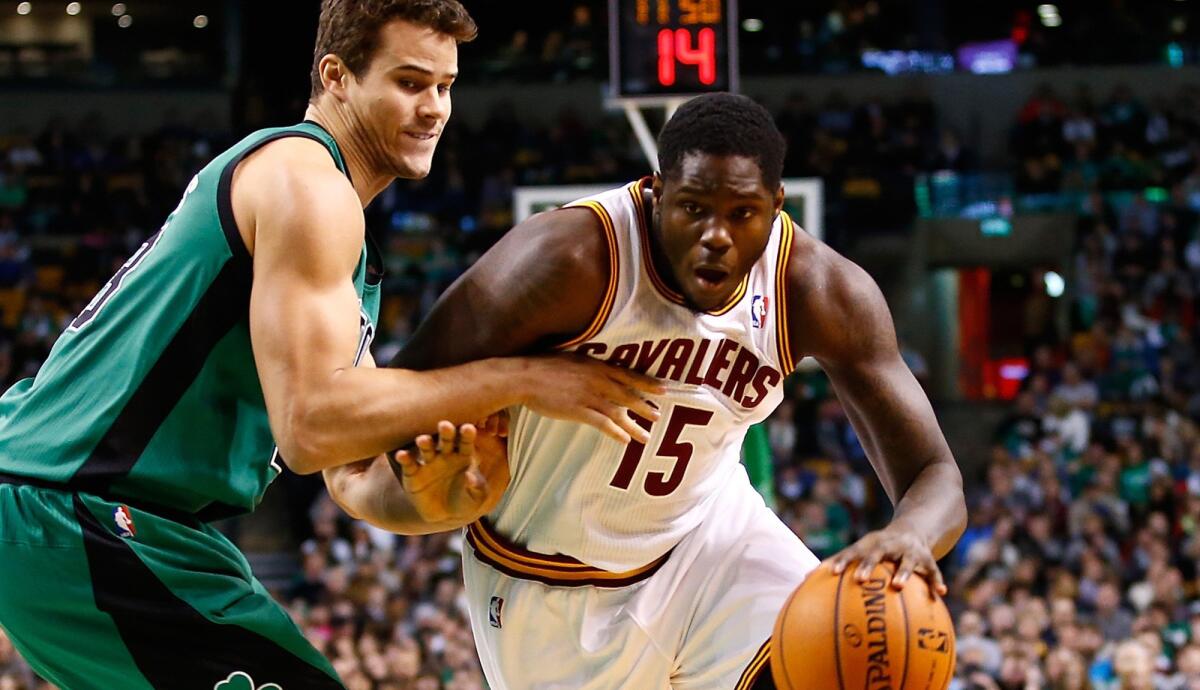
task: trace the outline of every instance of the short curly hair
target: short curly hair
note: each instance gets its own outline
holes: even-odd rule
[[[786,144],[771,115],[764,107],[746,96],[724,93],[714,93],[697,97],[683,104],[663,127],[658,138],[658,160],[663,176],[675,177],[685,154],[696,152],[722,156],[734,155],[752,158],[758,162],[765,186],[771,190],[777,189],[781,183]]]
[[[310,98],[315,100],[324,90],[319,71],[319,63],[326,55],[333,54],[339,56],[353,75],[360,77],[368,66],[378,47],[380,30],[388,22],[399,19],[430,28],[437,32],[453,37],[459,43],[469,42],[477,36],[477,26],[463,5],[456,0],[322,0],[320,16],[311,75],[311,89]]]

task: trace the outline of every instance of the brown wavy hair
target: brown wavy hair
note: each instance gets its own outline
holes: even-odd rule
[[[469,42],[477,36],[477,26],[463,5],[456,0],[322,0],[318,30],[311,76],[311,99],[315,99],[324,91],[319,71],[319,63],[324,56],[334,54],[340,57],[352,74],[359,78],[369,65],[378,47],[381,28],[390,21],[401,19],[452,37],[459,43]]]

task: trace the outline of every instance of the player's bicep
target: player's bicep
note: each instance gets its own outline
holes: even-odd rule
[[[361,220],[353,201],[344,195],[318,195],[314,190],[303,188],[290,190],[288,203],[268,204],[256,214],[253,283],[250,304],[250,330],[255,359],[273,429],[282,448],[287,443],[290,420],[301,413],[308,395],[328,385],[336,370],[352,365],[356,351],[358,330],[358,301],[351,277],[361,250]]]
[[[564,342],[586,329],[602,301],[611,269],[602,228],[589,210],[571,208],[536,216],[514,228],[482,257],[444,293],[408,343],[392,362],[390,366],[422,370],[454,365],[489,357],[513,355],[543,349],[556,342]]]

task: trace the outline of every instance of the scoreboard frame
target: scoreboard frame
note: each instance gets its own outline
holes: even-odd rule
[[[651,106],[675,103],[700,94],[721,91],[738,92],[740,86],[738,56],[738,0],[608,0],[609,18],[610,97],[615,101]],[[635,19],[640,10],[648,19],[633,35],[622,26]],[[713,70],[711,86],[703,83],[699,73],[704,69]],[[718,22],[709,22],[714,5],[719,13]],[[631,64],[638,71],[637,78],[627,78]],[[664,84],[664,76],[678,79],[672,84]]]

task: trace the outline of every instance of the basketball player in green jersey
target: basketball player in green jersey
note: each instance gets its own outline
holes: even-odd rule
[[[516,403],[595,426],[622,440],[646,438],[627,413],[653,414],[643,398],[659,389],[652,381],[613,368],[564,358],[495,359],[427,373],[374,367],[368,351],[379,307],[380,257],[365,233],[363,208],[395,178],[423,178],[451,109],[449,91],[457,71],[457,44],[475,36],[475,24],[456,0],[323,0],[315,57],[312,100],[303,124],[253,133],[200,171],[163,227],[138,250],[63,333],[36,378],[20,382],[0,398],[0,623],[35,670],[64,690],[224,690],[341,688],[335,672],[253,577],[242,554],[207,522],[253,509],[283,463],[303,474],[383,455],[450,419],[459,424],[484,419]],[[484,471],[476,451],[490,444],[493,461],[504,452],[494,420],[488,429],[442,424],[439,449],[422,436],[423,460],[402,455],[404,485],[420,489],[401,496],[389,527],[425,531],[459,527],[488,510],[507,475]]]

